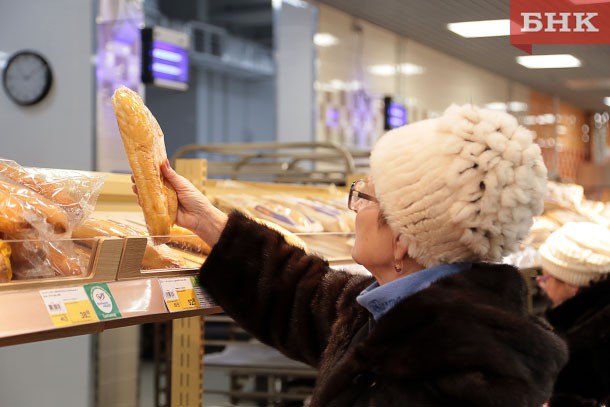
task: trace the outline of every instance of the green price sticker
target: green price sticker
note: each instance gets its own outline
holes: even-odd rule
[[[100,321],[101,320],[120,318],[121,314],[115,301],[107,284],[105,283],[94,283],[85,285],[84,287],[87,294],[91,300],[94,309]]]

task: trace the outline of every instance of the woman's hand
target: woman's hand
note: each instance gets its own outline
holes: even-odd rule
[[[208,198],[204,195],[188,180],[175,172],[171,167],[167,159],[161,166],[162,173],[175,190],[178,198],[178,209],[176,217],[176,224],[190,230],[196,234],[212,247],[216,244],[226,224],[228,216],[211,204]],[[132,188],[134,193],[138,193],[132,176]]]

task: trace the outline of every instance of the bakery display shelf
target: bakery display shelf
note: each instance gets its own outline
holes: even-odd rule
[[[157,322],[219,313],[223,311],[207,297],[199,302],[201,306],[195,309],[169,311],[162,287],[167,280],[195,277],[206,256],[173,247],[169,248],[184,261],[179,267],[158,268],[146,270],[143,263],[150,237],[146,236],[96,237],[93,243],[89,242],[91,249],[87,269],[83,277],[62,277],[26,280],[16,280],[0,284],[0,346],[4,346],[101,332],[107,329],[152,322]],[[83,289],[92,284],[105,284],[114,300],[121,315],[117,318],[87,321],[59,327],[49,312],[49,306],[41,293]],[[337,197],[346,192],[331,185],[320,186],[254,182],[217,181],[205,179],[206,166],[204,162],[196,160],[178,160],[176,168],[210,196],[234,193],[235,189],[254,195],[264,195],[272,193],[287,193],[297,196]],[[101,187],[92,218],[118,221],[140,229],[145,227],[144,219],[136,198],[131,189],[130,174],[105,174],[105,181]],[[351,233],[311,233],[298,235],[306,243],[310,251],[321,255],[334,265],[351,264]]]
[[[340,233],[324,232],[322,233],[296,233],[295,235],[302,239],[305,243],[309,252],[319,255],[324,258],[332,264],[336,264],[353,263],[351,255],[354,237],[354,233]]]
[[[148,237],[126,237],[122,238],[95,238],[85,277],[62,277],[26,280],[14,280],[8,283],[0,284],[0,346],[4,346],[94,333],[113,328],[218,313],[223,311],[204,293],[198,302],[199,307],[192,309],[180,309],[170,312],[166,304],[161,286],[162,282],[196,276],[200,266],[206,258],[184,251],[172,249],[177,254],[190,260],[192,267],[149,270],[142,270],[143,257],[148,241]],[[100,284],[109,291],[120,314],[118,318],[74,322],[70,315],[70,325],[61,327],[51,315],[50,306],[43,298],[43,293],[52,292],[61,292],[84,289],[92,284]],[[136,223],[141,221],[141,212],[115,212],[115,218],[124,222],[128,219]],[[110,211],[94,214],[100,217],[113,215]],[[88,301],[91,305],[89,312],[94,313],[93,301]]]
[[[324,142],[292,142],[288,143],[268,142],[249,143],[211,144],[194,144],[183,146],[176,151],[171,159],[174,164],[179,159],[191,155],[204,154],[208,157],[207,166],[207,171],[210,176],[235,179],[259,179],[264,176],[274,182],[303,183],[322,183],[345,184],[347,176],[356,172],[356,165],[352,153],[344,147],[336,143]]]
[[[45,302],[39,290],[31,290],[7,292],[0,295],[0,346],[4,346],[101,332],[107,329],[195,316],[202,316],[221,312],[221,308],[213,303],[205,305],[199,309],[174,312],[169,312],[166,307],[159,279],[155,277],[140,279],[108,282],[107,286],[121,314],[120,318],[71,325],[64,327],[57,327],[51,318]]]

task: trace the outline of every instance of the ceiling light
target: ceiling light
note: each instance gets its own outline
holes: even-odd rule
[[[507,103],[501,102],[492,102],[483,106],[487,109],[497,111],[523,112],[527,111],[528,107],[527,103],[523,102],[515,101],[511,101]]]
[[[409,63],[405,63],[400,65],[400,72],[405,75],[416,75],[421,74],[424,72],[424,68],[418,65],[413,64]]]
[[[377,65],[373,65],[368,68],[369,72],[374,75],[381,76],[390,76],[395,75],[396,71],[396,69],[394,65],[386,64],[381,64]]]
[[[486,104],[483,106],[487,109],[497,111],[506,111],[507,109],[507,104],[502,102],[493,102],[491,103]]]
[[[345,85],[345,82],[341,80],[337,79],[334,79],[330,81],[329,84],[332,89],[335,89],[339,90],[344,89]]]
[[[500,20],[489,20],[465,22],[450,23],[446,26],[449,30],[463,37],[468,38],[490,37],[503,36],[510,36],[510,19],[502,19]]]
[[[604,99],[604,103],[608,106],[610,106],[610,97],[605,97]]]
[[[313,40],[315,45],[317,46],[324,47],[329,47],[337,44],[338,42],[338,38],[328,33],[316,33]]]
[[[564,68],[573,68],[582,66],[580,60],[569,54],[558,54],[554,55],[537,55],[517,56],[517,63],[527,68],[532,69]]]
[[[528,104],[524,102],[512,101],[508,103],[508,110],[512,112],[524,112],[528,110]]]
[[[391,76],[396,75],[397,71],[404,75],[416,75],[421,74],[426,70],[421,66],[409,63],[405,63],[397,66],[389,64],[383,64],[373,65],[368,68],[368,71],[372,74],[378,76]]]

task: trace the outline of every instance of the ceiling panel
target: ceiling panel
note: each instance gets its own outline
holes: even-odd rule
[[[595,111],[608,109],[603,103],[603,98],[610,95],[610,88],[605,88],[582,90],[572,90],[567,85],[567,80],[584,79],[610,79],[610,45],[544,45],[534,46],[534,54],[570,53],[582,60],[582,67],[575,69],[559,69],[531,70],[517,64],[514,58],[525,53],[511,46],[508,37],[465,39],[447,30],[446,25],[451,22],[508,18],[510,9],[509,0],[318,0],[323,3],[412,39],[420,43],[536,89],[555,96],[584,109]]]

